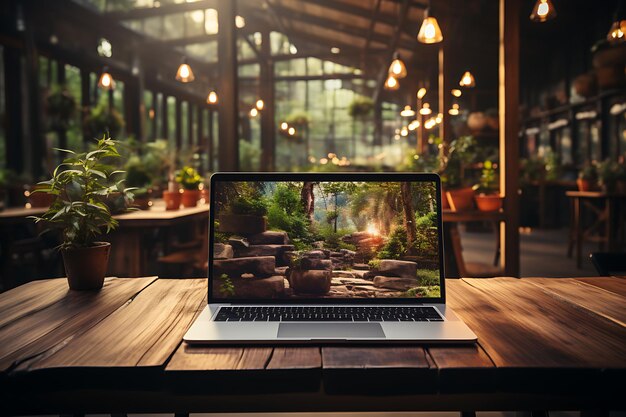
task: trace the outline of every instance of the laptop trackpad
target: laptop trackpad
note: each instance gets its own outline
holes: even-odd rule
[[[385,338],[385,335],[379,323],[301,323],[282,323],[279,325],[278,338],[295,338],[318,339],[343,339],[376,338]]]

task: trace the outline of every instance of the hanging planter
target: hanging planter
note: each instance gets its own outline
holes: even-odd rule
[[[67,130],[71,125],[77,112],[77,102],[73,95],[65,88],[53,90],[46,98],[46,111],[48,118],[48,124],[49,130],[57,132]]]

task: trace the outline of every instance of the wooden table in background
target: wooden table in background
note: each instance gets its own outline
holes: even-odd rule
[[[156,229],[168,229],[174,226],[179,226],[186,224],[201,222],[208,225],[209,211],[209,206],[205,204],[200,204],[196,207],[167,211],[162,200],[156,200],[150,210],[140,210],[113,216],[119,223],[118,228],[106,238],[112,242],[111,262],[109,268],[109,274],[118,276],[131,277],[138,277],[147,274],[147,252],[142,241],[147,232]],[[170,240],[166,235],[163,240]],[[165,242],[166,247],[168,242]]]
[[[572,252],[574,245],[577,267],[581,269],[582,257],[582,246],[585,241],[599,242],[604,250],[611,251],[616,250],[616,242],[623,238],[626,219],[626,208],[623,203],[626,203],[626,194],[610,194],[599,192],[568,191],[565,195],[572,200],[572,223],[570,227],[570,232],[568,250],[568,257],[572,257]],[[594,224],[585,228],[584,222],[585,216],[583,211],[584,207],[595,214]],[[598,233],[594,235],[594,231]]]
[[[207,279],[170,280],[150,278],[119,279],[109,278],[100,292],[70,292],[64,279],[33,282],[0,295],[0,402],[4,414],[50,414],[144,412],[352,411],[451,410],[624,409],[623,383],[626,377],[626,278],[532,279],[503,278],[447,280],[448,302],[478,336],[477,345],[451,346],[329,346],[191,347],[180,340],[206,303]]]

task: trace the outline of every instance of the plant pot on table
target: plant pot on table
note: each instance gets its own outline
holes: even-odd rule
[[[170,211],[179,209],[181,204],[182,194],[177,190],[175,191],[163,191],[163,199],[165,203],[166,210]]]
[[[578,178],[576,181],[577,186],[579,191],[584,192],[593,191],[597,189],[597,185],[596,185],[595,181],[590,180],[581,178]]]
[[[200,190],[196,189],[192,190],[185,189],[182,194],[182,205],[185,207],[196,207],[199,199],[200,197]]]
[[[498,194],[487,194],[481,193],[476,195],[475,194],[475,199],[476,205],[480,211],[488,212],[497,211],[502,208],[502,197]]]
[[[474,209],[474,190],[470,187],[465,187],[463,188],[446,190],[447,199],[451,209],[454,211],[469,211]]]
[[[70,289],[75,290],[97,290],[102,288],[107,268],[111,245],[109,242],[95,242],[93,246],[81,248],[70,248],[62,249],[61,251]]]

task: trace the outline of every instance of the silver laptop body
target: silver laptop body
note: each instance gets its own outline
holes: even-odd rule
[[[446,306],[443,251],[440,178],[434,173],[215,173],[211,178],[209,239],[208,304],[183,338],[189,344],[205,344],[374,343],[397,342],[433,343],[473,343],[477,336]]]

